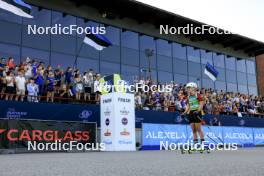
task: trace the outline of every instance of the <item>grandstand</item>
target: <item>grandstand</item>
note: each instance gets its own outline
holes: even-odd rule
[[[105,92],[99,90],[103,78],[116,74],[120,75],[122,80],[129,85],[169,85],[173,89],[168,92],[146,91],[140,89],[134,93],[135,111],[125,107],[116,110],[123,118],[117,122],[123,126],[119,134],[126,137],[131,134],[126,125],[132,123],[128,118],[130,112],[135,120],[135,141],[137,150],[149,150],[157,149],[157,143],[166,140],[176,142],[192,140],[191,129],[187,128],[189,121],[184,115],[189,99],[186,83],[193,82],[198,85],[196,96],[204,103],[201,113],[206,139],[215,144],[237,142],[239,147],[264,146],[264,86],[263,81],[264,43],[238,34],[216,34],[212,35],[207,32],[203,35],[193,34],[160,34],[160,25],[166,25],[180,27],[190,24],[194,27],[202,27],[203,23],[132,0],[88,0],[54,0],[50,1],[38,0],[25,0],[31,8],[26,19],[0,8],[0,154],[3,148],[6,153],[25,152],[25,148],[29,146],[25,139],[48,142],[66,138],[84,143],[83,138],[87,137],[87,128],[89,135],[86,142],[99,143],[103,135],[110,137],[114,130],[110,129],[116,115],[110,105],[103,110],[101,98]],[[212,152],[211,159],[195,155],[188,158],[182,155],[178,158],[179,152],[159,151],[121,153],[128,164],[125,168],[123,162],[110,162],[118,159],[116,154],[112,152],[71,153],[23,154],[15,156],[17,168],[10,172],[6,171],[0,172],[9,175],[17,174],[26,175],[36,175],[33,169],[29,171],[23,170],[26,164],[21,162],[22,158],[27,163],[33,162],[33,166],[39,169],[39,175],[50,175],[65,170],[61,175],[99,174],[106,173],[110,170],[112,175],[140,174],[140,172],[156,175],[171,175],[175,164],[180,163],[175,173],[193,175],[194,170],[202,171],[210,167],[208,175],[213,175],[215,170],[232,175],[261,174],[257,168],[263,148],[239,149],[236,153],[232,151]],[[40,31],[56,26],[67,27],[72,25],[87,28],[105,29],[105,35],[79,33],[75,31],[70,34],[53,34],[53,32],[29,34],[28,29],[36,27]],[[191,161],[199,162],[202,157],[206,164],[201,167],[188,167]],[[3,162],[4,168],[14,161],[7,156],[2,157],[8,162]],[[215,70],[214,78],[208,76],[208,66]],[[216,166],[222,155],[221,163],[226,164],[226,170]],[[250,163],[254,163],[255,171],[246,168]],[[76,161],[79,166],[70,171]],[[132,157],[140,162],[132,164]],[[161,163],[165,156],[169,161]],[[113,171],[121,167],[120,173]],[[102,120],[102,114],[109,118]],[[83,162],[90,165],[84,167]],[[155,165],[154,171],[149,169]],[[48,172],[44,167],[51,168]],[[64,160],[70,163],[65,165]],[[160,165],[165,167],[160,170]],[[52,163],[47,162],[51,158]],[[147,169],[142,167],[146,164]]]

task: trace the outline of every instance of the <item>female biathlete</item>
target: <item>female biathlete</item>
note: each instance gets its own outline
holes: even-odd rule
[[[202,130],[202,125],[204,122],[202,119],[202,112],[204,103],[203,102],[203,98],[197,91],[198,87],[196,83],[191,82],[186,85],[186,86],[188,93],[187,102],[187,106],[183,114],[187,114],[189,117],[189,122],[192,130],[193,136],[193,140],[194,144],[198,144],[197,131],[198,133],[202,144],[204,141],[204,134]]]

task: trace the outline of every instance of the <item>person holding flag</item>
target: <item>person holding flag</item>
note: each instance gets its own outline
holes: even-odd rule
[[[186,86],[188,93],[187,102],[187,106],[184,112],[183,111],[183,115],[187,114],[189,117],[189,122],[192,130],[193,136],[193,140],[194,144],[198,144],[198,140],[197,131],[198,133],[202,144],[204,141],[204,134],[202,130],[202,124],[204,124],[204,121],[202,120],[203,106],[204,105],[203,98],[197,91],[198,87],[196,83],[192,82],[191,82],[186,85]]]

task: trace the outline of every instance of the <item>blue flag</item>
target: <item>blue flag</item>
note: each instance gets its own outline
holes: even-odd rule
[[[27,18],[32,18],[34,17],[30,15],[30,14],[32,7],[28,4],[26,3],[22,0],[0,0],[0,8],[1,8],[10,12],[16,15]]]
[[[206,74],[211,80],[216,81],[217,77],[219,73],[211,64],[207,62],[204,72],[204,74]]]

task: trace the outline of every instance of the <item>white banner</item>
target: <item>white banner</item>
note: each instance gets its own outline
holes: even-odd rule
[[[106,144],[106,151],[136,151],[135,136],[135,114],[134,95],[132,94],[115,92],[116,93],[112,93],[101,95],[101,142]]]

